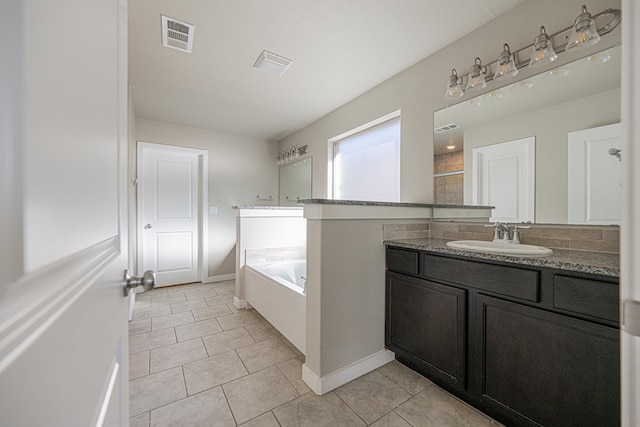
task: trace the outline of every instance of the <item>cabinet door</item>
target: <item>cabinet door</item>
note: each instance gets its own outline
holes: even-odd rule
[[[475,378],[472,384],[480,384],[483,404],[503,412],[511,413],[518,424],[528,424],[528,419],[545,426],[618,426],[620,422],[619,330],[489,297],[480,295],[477,300],[477,314],[481,329],[481,339],[474,341],[474,345],[480,346],[480,355],[473,370],[480,376],[479,381]],[[518,414],[525,416],[519,419]]]
[[[387,344],[390,349],[395,351],[398,359],[408,363],[415,369],[425,374],[461,388],[465,386],[466,300],[465,290],[388,272],[387,279]]]

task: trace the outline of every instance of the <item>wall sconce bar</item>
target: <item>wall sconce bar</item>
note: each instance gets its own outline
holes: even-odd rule
[[[609,9],[592,16],[592,18],[598,27],[598,21],[610,16],[608,22],[598,28],[597,33],[601,36],[607,34],[617,27],[621,21],[621,10],[617,9]],[[569,42],[570,35],[579,20],[580,17],[586,14],[586,7],[582,6],[582,13],[574,23],[570,26],[548,36],[552,41],[559,39],[563,39],[564,43],[554,47],[555,53],[559,54],[565,51]],[[514,59],[516,70],[529,66],[531,56],[529,52],[534,46],[534,42],[515,51],[510,51]],[[481,71],[484,75],[484,82],[494,81],[495,71],[500,64],[500,57],[490,63],[483,66]],[[463,77],[469,79],[469,75],[460,77],[461,84]],[[524,56],[520,60],[519,56]],[[492,74],[491,69],[495,69]],[[447,98],[452,98],[452,96],[447,96]]]
[[[307,153],[308,145],[300,146],[296,145],[280,152],[276,157],[276,164],[279,166],[286,164],[294,160],[296,160],[302,156]]]

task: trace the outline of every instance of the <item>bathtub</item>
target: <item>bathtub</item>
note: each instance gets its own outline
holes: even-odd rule
[[[245,269],[245,295],[248,304],[253,307],[299,350],[304,354],[305,350],[306,328],[306,301],[305,292],[306,260],[295,260],[255,264],[246,264]]]

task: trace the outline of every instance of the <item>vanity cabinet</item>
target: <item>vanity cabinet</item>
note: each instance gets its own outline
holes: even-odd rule
[[[387,253],[386,345],[396,353],[396,358],[471,404],[508,426],[617,426],[620,422],[619,338],[618,321],[618,284],[615,278],[533,266],[512,264],[388,247]]]
[[[405,352],[420,370],[458,387],[463,387],[465,382],[466,328],[466,305],[467,299],[465,290],[403,275],[389,273],[387,287],[389,306],[389,318],[388,339],[395,346]]]

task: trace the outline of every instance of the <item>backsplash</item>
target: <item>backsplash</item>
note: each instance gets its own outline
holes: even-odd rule
[[[383,224],[383,240],[405,239],[418,238],[429,238],[430,224],[431,223],[425,222],[424,223],[402,224]]]
[[[250,249],[246,250],[245,261],[246,264],[253,264],[291,260],[306,259],[306,247],[302,246],[296,246],[294,247],[264,248],[258,249]]]
[[[520,238],[521,243],[543,246],[553,249],[566,249],[619,254],[620,250],[620,226],[591,226],[532,224],[530,229],[521,229]],[[383,229],[383,239],[388,240],[432,237],[448,240],[481,240],[490,241],[493,237],[493,229],[477,223],[451,222],[432,222],[424,224],[384,224]]]

